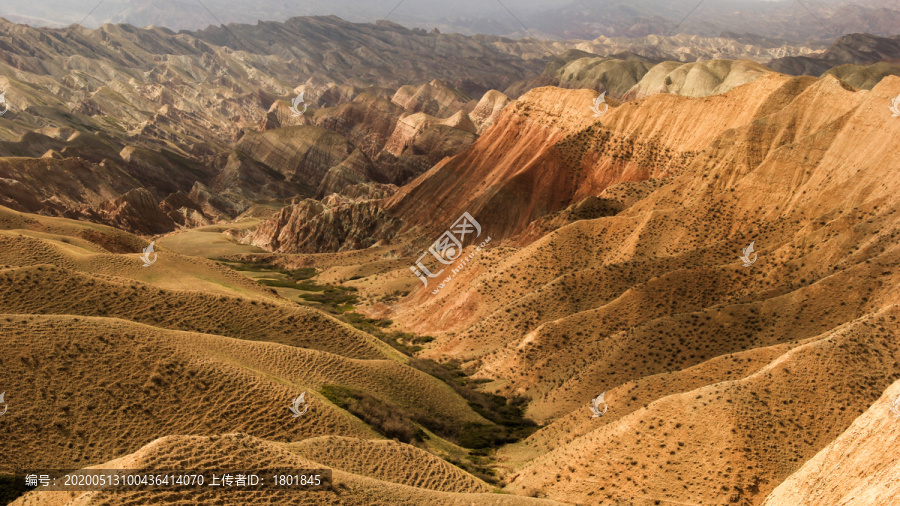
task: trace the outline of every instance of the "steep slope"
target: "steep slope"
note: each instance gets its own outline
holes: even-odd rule
[[[687,155],[682,166],[653,182],[595,186],[555,219],[561,228],[534,224],[502,245],[479,253],[436,294],[421,287],[394,306],[376,306],[371,312],[398,322],[401,328],[435,336],[424,356],[461,359],[493,392],[530,398],[528,415],[549,424],[528,439],[499,452],[515,473],[508,490],[577,503],[656,501],[755,504],[850,425],[898,376],[896,285],[900,255],[895,239],[900,232],[896,203],[898,159],[890,151],[900,129],[888,106],[900,92],[900,78],[888,76],[870,91],[858,91],[831,77],[819,79],[769,74],[721,95],[696,99],[659,94],[614,108],[571,138],[582,139],[577,158],[603,166],[625,156],[634,172],[657,173],[652,156],[636,160],[629,142],[614,147],[605,139],[626,131],[635,144],[652,142],[676,147]],[[434,183],[436,190],[466,202],[482,190],[478,180],[460,185]],[[609,412],[591,420],[588,401],[605,391]],[[472,214],[493,235],[499,215],[475,210]],[[406,197],[452,163],[454,159],[414,182]],[[752,241],[758,254],[747,267],[738,258]],[[570,104],[556,115],[556,125],[580,112]],[[479,145],[504,123],[498,123],[471,148],[492,149]],[[505,202],[519,213],[515,198]],[[596,211],[580,206],[609,205]],[[541,126],[553,133],[553,121]]]
[[[448,117],[465,106],[472,99],[438,80],[432,80],[431,82],[417,86],[408,85],[400,87],[390,100],[409,113],[425,113],[431,116],[442,118]]]
[[[633,146],[664,143],[681,152],[681,156],[660,156],[663,164],[679,163],[693,169],[681,175],[680,184],[670,184],[655,192],[659,197],[643,208],[652,209],[653,205],[669,206],[671,202],[695,205],[720,186],[735,178],[733,164],[740,166],[742,173],[749,173],[755,167],[763,168],[766,172],[779,170],[780,156],[789,152],[776,146],[788,144],[794,139],[803,139],[804,143],[815,141],[825,147],[832,142],[847,146],[871,142],[851,127],[837,128],[834,124],[851,111],[855,111],[855,122],[868,125],[864,111],[879,115],[888,128],[879,130],[878,136],[890,137],[894,123],[890,122],[891,77],[884,81],[877,95],[846,90],[834,79],[791,78],[772,74],[724,95],[694,100],[666,95],[654,95],[636,103],[611,109],[598,125],[587,127],[580,134],[571,134],[568,144],[579,151],[570,159],[590,161],[595,168],[592,179],[585,178],[579,193],[586,197],[607,187],[607,181],[627,170],[637,179],[664,169],[655,167],[657,159],[650,156],[637,157]],[[623,251],[616,263],[657,251],[668,251],[668,257],[696,243],[655,245],[647,239],[659,237],[662,216],[643,217],[638,206],[634,211],[597,223],[601,228],[589,234],[598,238],[616,232],[622,239],[633,236],[628,245],[633,245],[639,237],[647,250]],[[484,144],[483,153],[489,149],[487,141],[500,125],[496,126],[468,151],[426,175],[394,196],[390,201],[397,210],[416,209],[414,213],[400,215],[406,220],[424,222],[416,213],[425,214],[424,209],[415,207],[411,197],[424,188],[437,188],[429,193],[466,194],[465,188],[474,188],[475,196],[481,192],[478,180],[454,179],[467,182],[464,188],[440,187],[440,181],[429,181],[428,176],[450,168],[458,170],[457,160],[467,161],[467,155]],[[467,209],[491,234],[502,235],[496,225],[501,213],[482,213],[473,205],[465,206],[462,198],[457,198],[463,205],[451,204],[456,208],[437,218],[447,223]],[[522,296],[555,278],[550,271],[529,282],[519,281],[503,289],[510,297]],[[707,204],[692,212],[692,216],[712,216],[707,209],[726,209],[734,205],[727,195],[715,197]],[[831,173],[838,171],[843,158],[832,150],[820,175],[823,185]],[[590,230],[585,223],[553,239],[554,243],[564,244]],[[751,202],[758,191],[756,177],[738,179],[749,194],[736,202]],[[512,256],[508,263],[492,266],[493,276],[504,276],[523,261]],[[811,101],[817,102],[818,118],[810,118],[801,123],[797,120]],[[683,128],[698,116],[709,120],[693,128]],[[552,243],[536,243],[530,247],[535,253],[547,249]],[[882,153],[890,144],[872,143],[871,149]],[[738,208],[717,219],[723,220],[742,215]],[[689,232],[698,241],[697,231],[683,231],[665,241],[669,242]],[[506,213],[519,216],[525,210],[508,206]],[[495,158],[494,170],[504,169],[504,158]],[[545,253],[534,263],[547,265],[550,253]],[[694,223],[705,230],[707,226],[691,217],[684,225]],[[579,116],[581,107],[571,107],[568,116]],[[810,133],[820,129],[830,133],[821,138]],[[616,134],[630,136],[616,146]],[[575,264],[587,267],[597,262],[584,260]],[[568,178],[559,178],[558,186],[568,186]],[[824,191],[818,198],[826,202],[830,194]],[[425,299],[420,292],[414,305],[421,304]],[[859,174],[855,184],[864,184],[865,179]],[[480,305],[482,317],[491,313]],[[754,150],[756,145],[764,146],[762,153]],[[537,192],[535,202],[540,203],[541,192]],[[598,251],[617,251],[607,246]],[[560,267],[557,273],[565,272],[569,267]],[[415,320],[421,325],[426,322],[416,316]],[[777,213],[787,212],[781,204]],[[597,254],[585,252],[589,259]],[[672,170],[676,175],[685,169]],[[716,163],[710,169],[706,163]],[[808,184],[818,184],[818,178]],[[878,171],[890,169],[879,166]],[[765,227],[778,229],[774,224]],[[505,295],[499,300],[510,300]]]
[[[452,159],[443,161],[402,189],[388,201],[388,209],[412,225],[437,228],[447,226],[466,210],[477,218],[479,214],[492,214],[491,232],[496,237],[510,234],[539,216],[567,204],[573,192],[572,183],[568,183],[562,173],[566,168],[560,156],[552,147],[567,135],[590,124],[589,106],[593,97],[589,91],[564,92],[550,87],[531,91],[526,97],[505,108],[492,127],[468,149]],[[448,180],[465,181],[464,191],[442,183]],[[514,202],[512,196],[518,193],[528,193],[532,199]],[[564,110],[577,111],[579,103],[584,110],[563,118],[560,113]],[[553,181],[555,185],[544,185],[544,181]]]
[[[477,127],[479,135],[488,129],[493,123],[499,115],[499,114],[510,102],[509,97],[496,90],[489,90],[479,101],[471,112],[470,117]]]
[[[382,201],[398,191],[393,185],[381,185],[368,183],[343,188],[341,194],[334,193],[319,201],[308,199],[286,207],[254,229],[244,241],[270,251],[285,253],[309,253],[347,251],[366,248],[391,240],[403,224],[384,211]]]
[[[386,99],[367,92],[363,92],[355,96],[352,101],[331,107],[325,107],[318,110],[314,113],[314,122],[318,126],[335,131],[343,135],[348,139],[370,159],[374,160],[383,149],[404,112],[401,107]]]
[[[737,381],[727,381],[660,398],[629,414],[600,418],[588,432],[539,457],[519,472],[508,489],[520,492],[525,486],[545,490],[550,497],[578,503],[642,499],[720,504],[755,504],[802,463],[836,436],[878,396],[876,392],[900,377],[900,370],[894,365],[900,354],[900,347],[895,339],[898,312],[895,307],[843,327],[788,352],[761,369]],[[588,477],[624,477],[633,479],[597,480]],[[621,402],[617,395],[606,400],[613,406]],[[562,467],[571,471],[561,479],[559,473]],[[589,418],[589,411],[582,409],[581,418]]]
[[[467,150],[450,160],[441,163],[396,194],[388,203],[389,210],[411,225],[440,230],[466,211],[477,219],[482,219],[494,238],[505,238],[520,232],[532,221],[590,195],[595,195],[612,184],[678,174],[716,136],[727,130],[747,123],[755,116],[765,114],[814,80],[791,80],[787,77],[770,74],[727,95],[710,96],[690,103],[668,94],[658,95],[612,108],[598,119],[590,109],[593,95],[585,91],[568,91],[551,88],[535,89],[504,110],[497,122]],[[694,124],[697,115],[711,119],[700,128],[684,128]],[[447,185],[444,181],[464,181],[466,186]],[[529,200],[515,198],[523,193],[530,196]],[[437,213],[425,211],[437,208]]]
[[[894,401],[900,396],[900,383],[896,382],[885,390],[883,395],[845,431],[775,489],[762,504],[768,506],[808,503],[849,505],[890,504],[898,494],[900,472],[893,450],[898,439],[898,418]]]
[[[233,200],[249,200],[260,197],[275,198],[289,198],[295,196],[312,197],[329,170],[347,159],[355,148],[339,133],[314,126],[303,125],[279,128],[245,135],[235,146],[235,150],[229,157],[228,162],[211,186],[217,193]]]
[[[442,159],[456,155],[470,146],[476,138],[477,127],[465,112],[459,111],[450,117],[442,120],[423,113],[417,113],[404,117],[398,121],[395,128],[375,162],[384,174],[384,180],[393,184],[402,185],[428,170]]]
[[[83,206],[98,206],[105,201],[113,199],[141,185],[138,181],[111,164],[96,164],[77,158],[20,158],[0,158],[0,204],[18,211],[35,213],[68,212],[74,213]]]

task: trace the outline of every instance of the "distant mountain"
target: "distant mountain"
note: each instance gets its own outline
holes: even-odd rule
[[[792,75],[820,75],[832,68],[842,65],[869,65],[881,62],[894,63],[900,63],[900,35],[889,37],[881,37],[867,33],[854,33],[842,37],[835,41],[828,49],[821,53],[801,56],[792,56],[776,59],[769,62],[768,66],[777,71]]]
[[[62,29],[37,28],[0,21],[0,87],[11,110],[0,119],[0,205],[18,210],[100,221],[140,233],[159,233],[181,226],[199,226],[251,212],[271,213],[295,199],[320,198],[358,184],[401,185],[471,145],[497,117],[506,104],[531,88],[548,84],[608,90],[616,98],[634,88],[655,62],[706,60],[725,57],[766,60],[779,53],[809,54],[810,48],[758,46],[720,38],[685,36],[560,41],[516,40],[491,35],[465,36],[407,29],[395,23],[359,24],[331,16],[294,18],[283,23],[265,22],[176,33],[164,28],[143,29],[123,24],[89,30],[75,26]],[[60,167],[83,173],[83,177],[48,177]],[[675,78],[668,91],[678,93],[695,86]],[[293,112],[291,101],[304,93],[303,111]],[[651,80],[642,93],[657,92],[661,84]],[[697,87],[699,96],[713,92],[717,85]]]
[[[600,35],[630,37],[679,33],[709,36],[719,36],[726,32],[781,39],[788,43],[826,42],[846,33],[865,32],[881,35],[894,35],[900,25],[900,6],[895,2],[821,1],[805,3],[813,15],[795,0],[765,1],[739,0],[727,0],[698,4],[692,0],[677,0],[670,2],[655,0],[637,0],[626,2],[577,2],[524,17],[525,24],[534,30],[563,38],[595,38]]]
[[[498,112],[487,104],[505,102],[496,95],[475,115],[482,93],[503,88],[539,73],[544,61],[521,57],[534,46],[490,35],[477,38],[412,31],[395,24],[355,24],[328,16],[177,34],[164,28],[141,29],[128,25],[107,25],[97,30],[32,28],[0,21],[0,89],[10,110],[0,118],[0,203],[21,211],[76,217],[107,223],[141,233],[160,233],[182,225],[195,226],[237,216],[259,200],[322,196],[361,182],[400,184],[468,146]],[[50,177],[63,167],[81,177]],[[295,114],[290,103],[302,92],[305,100]]]
[[[824,43],[846,33],[863,32],[892,36],[900,25],[900,6],[889,0],[823,0],[802,4],[794,0],[761,1],[755,0],[722,0],[697,4],[696,0],[644,0],[603,2],[580,0],[506,0],[502,3],[472,0],[400,2],[393,0],[374,0],[370,2],[312,0],[308,2],[290,2],[286,0],[263,0],[252,2],[233,0],[206,0],[201,4],[194,0],[107,0],[98,5],[91,0],[27,2],[23,0],[9,0],[0,9],[0,16],[40,26],[62,26],[83,21],[86,26],[96,27],[104,23],[126,23],[138,26],[162,26],[175,30],[194,30],[214,25],[263,21],[283,21],[296,16],[335,15],[354,22],[374,22],[381,19],[389,19],[402,25],[471,35],[481,33],[516,37],[539,36],[554,39],[594,39],[598,37],[637,37],[683,33],[715,37],[727,32],[781,39],[790,44],[814,42]]]

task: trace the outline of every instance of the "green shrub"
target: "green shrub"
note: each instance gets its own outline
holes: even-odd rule
[[[323,385],[321,392],[329,401],[353,414],[380,433],[389,438],[396,439],[404,443],[421,442],[425,440],[426,434],[411,420],[410,415],[394,405],[353,389],[337,385]]]

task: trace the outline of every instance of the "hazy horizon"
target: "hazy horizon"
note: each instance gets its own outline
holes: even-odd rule
[[[93,29],[105,23],[125,23],[140,27],[159,26],[175,30],[197,30],[225,23],[255,24],[259,21],[281,21],[298,16],[336,16],[351,22],[374,22],[385,18],[408,28],[437,29],[443,32],[458,32],[466,35],[489,34],[516,37],[532,35],[542,38],[572,39],[577,38],[593,39],[602,36],[626,36],[665,35],[674,29],[681,33],[715,36],[725,32],[782,38],[793,41],[832,39],[845,33],[868,32],[880,35],[890,35],[892,23],[900,18],[900,7],[884,0],[820,0],[814,3],[791,0],[741,0],[715,1],[677,0],[673,2],[646,0],[619,2],[580,0],[510,0],[487,2],[458,0],[451,3],[407,0],[389,0],[328,2],[317,0],[300,5],[282,0],[267,0],[250,4],[231,0],[167,0],[160,2],[141,0],[78,0],[73,2],[12,0],[0,7],[0,17],[34,26],[61,27],[76,23]]]

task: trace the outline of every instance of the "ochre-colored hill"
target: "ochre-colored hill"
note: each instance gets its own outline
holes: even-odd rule
[[[900,78],[888,76],[870,91],[859,91],[830,76],[820,79],[769,74],[721,95],[697,99],[659,94],[613,108],[596,123],[568,135],[583,140],[575,160],[592,160],[591,170],[574,162],[558,165],[584,177],[568,208],[521,229],[509,224],[516,215],[529,213],[533,200],[497,197],[494,166],[512,170],[503,155],[526,147],[506,138],[502,154],[485,141],[538,95],[554,93],[554,106],[579,92],[537,89],[505,110],[499,121],[472,148],[496,161],[468,179],[445,177],[468,152],[436,168],[397,194],[391,203],[400,216],[427,227],[424,216],[440,216],[439,226],[448,226],[455,214],[469,209],[487,233],[509,234],[510,240],[481,252],[437,294],[421,286],[398,304],[371,308],[406,329],[437,336],[424,356],[461,359],[492,391],[529,398],[528,414],[547,425],[526,440],[499,452],[513,471],[509,491],[583,504],[648,503],[756,504],[846,429],[900,374],[895,290],[900,264],[897,173],[900,162],[893,149],[900,127],[888,108],[900,91]],[[431,214],[416,206],[414,195],[431,185],[440,192]],[[581,111],[564,109],[535,132],[558,132],[559,125]],[[588,401],[603,392],[610,411],[592,420]],[[559,187],[573,187],[551,163],[535,164],[555,175]],[[625,169],[652,183],[615,183]],[[658,155],[637,157],[635,146],[659,146]],[[752,242],[756,255],[747,267],[739,258]],[[627,140],[614,146],[605,140],[618,134]]]
[[[493,425],[446,383],[406,364],[409,359],[377,338],[317,310],[288,302],[234,271],[200,257],[190,257],[162,249],[153,264],[146,268],[131,250],[145,247],[143,239],[106,226],[0,210],[0,340],[7,351],[0,358],[0,376],[5,402],[2,474],[38,468],[73,468],[92,465],[118,466],[124,454],[139,452],[124,459],[151,465],[139,457],[169,436],[189,447],[195,436],[215,437],[237,430],[279,444],[292,455],[305,454],[311,459],[306,467],[333,467],[342,477],[334,500],[342,504],[372,504],[375,496],[396,497],[408,504],[521,504],[520,500],[493,494],[486,483],[435,455],[464,459],[468,452],[424,428],[437,426],[446,428],[489,427]],[[395,442],[376,443],[391,431],[390,421],[379,422],[336,400],[344,390],[362,398],[367,405],[399,415],[423,436],[415,440],[423,449]],[[54,504],[75,498],[62,494],[38,494],[20,499],[24,504]],[[116,501],[164,500],[168,494],[153,492],[122,496]],[[292,417],[288,407],[303,392],[309,409],[299,418]],[[342,269],[358,265],[360,252],[350,252],[346,259],[334,258],[333,268]],[[78,503],[106,502],[101,493],[79,494]],[[208,493],[191,490],[183,500],[206,502]],[[279,503],[285,499],[277,494],[259,500]]]
[[[899,123],[888,107],[900,91],[900,78],[888,75],[865,91],[837,79],[764,74],[757,65],[702,63],[662,73],[686,94],[719,94],[695,98],[665,92],[622,103],[611,99],[604,115],[593,115],[594,91],[536,88],[504,108],[501,95],[479,105],[439,83],[401,90],[395,101],[413,113],[407,126],[390,123],[395,109],[381,89],[351,105],[318,112],[307,123],[244,135],[224,175],[281,187],[285,176],[308,191],[343,188],[323,201],[297,201],[254,231],[235,223],[228,233],[277,251],[258,255],[235,245],[233,256],[290,268],[316,267],[319,281],[358,287],[365,312],[424,346],[419,357],[460,362],[469,379],[447,367],[451,386],[408,365],[426,368],[373,336],[313,309],[299,306],[214,261],[159,248],[157,262],[146,268],[137,256],[149,241],[106,227],[0,209],[0,376],[9,410],[0,421],[9,429],[0,442],[6,472],[26,467],[263,465],[333,468],[340,486],[332,493],[231,497],[200,492],[25,496],[22,504],[160,502],[402,504],[527,504],[529,496],[572,504],[763,504],[794,504],[888,498],[890,430],[872,409],[885,407],[900,376],[900,298],[894,288],[900,278],[900,180]],[[458,392],[474,383],[489,393],[524,399],[502,407],[511,427],[522,421],[514,406],[542,425],[524,440],[477,452],[509,494],[487,494],[488,484],[439,458],[467,453],[429,432],[418,448],[382,439],[387,432],[341,399],[341,387],[371,398],[369,405],[470,428],[493,414]],[[491,244],[479,252],[467,241],[462,255],[474,255],[457,275],[423,285],[409,271],[416,257],[465,211],[475,217]],[[380,167],[409,168],[437,152],[449,155],[402,189],[364,181],[378,172],[359,122],[374,124],[369,148],[397,159]],[[133,219],[145,194],[99,204],[117,224]],[[198,182],[191,191],[201,222],[214,214],[216,192]],[[85,138],[76,146],[87,160],[104,152],[97,138]],[[296,420],[286,407],[304,391],[311,410]],[[102,110],[113,108],[113,95],[104,91],[91,100]],[[315,140],[337,143],[340,156],[316,151]],[[452,152],[493,119],[493,124],[456,157]],[[602,393],[605,412],[593,417],[588,404]],[[51,160],[61,160],[48,140],[35,138]],[[817,475],[835,481],[844,470],[846,488],[822,484]],[[201,251],[204,238],[194,235],[184,251]],[[287,201],[259,202],[253,216]],[[274,97],[259,93],[259,103],[271,108]],[[866,451],[876,456],[867,476]]]
[[[895,448],[900,436],[900,410],[897,406],[897,400],[900,396],[900,383],[896,382],[885,390],[883,395],[845,431],[778,486],[762,503],[766,506],[784,506],[796,504],[839,504],[851,506],[861,506],[875,504],[892,504],[900,491],[900,463],[896,458]]]
[[[363,474],[334,469],[332,474],[335,487],[330,491],[310,491],[301,489],[255,492],[231,492],[220,490],[191,489],[179,491],[125,492],[81,492],[77,493],[55,492],[29,493],[13,503],[17,506],[46,506],[73,502],[83,505],[107,504],[111,501],[123,505],[138,505],[153,501],[172,504],[179,503],[193,504],[197,503],[221,505],[236,504],[324,504],[362,506],[366,505],[443,506],[472,506],[555,505],[559,502],[500,494],[446,492],[392,482]],[[242,433],[232,433],[219,436],[170,436],[153,441],[131,454],[93,467],[105,469],[211,469],[222,468],[255,470],[260,469],[319,469],[328,467],[300,454],[289,445],[270,441]],[[412,466],[415,462],[397,460],[384,463],[385,470],[400,470],[405,466]]]
[[[645,498],[699,503],[759,503],[765,495],[833,439],[877,398],[872,395],[900,377],[900,368],[895,360],[900,355],[896,306],[804,342],[760,368],[731,381],[723,381],[661,397],[622,417],[615,413],[615,406],[629,403],[625,396],[611,395],[605,399],[611,408],[603,418],[591,420],[585,404],[579,416],[597,427],[578,437],[568,433],[558,448],[533,460],[519,472],[508,489],[521,493],[532,488],[546,492],[549,497],[577,503],[608,502]],[[667,382],[663,376],[656,383]]]
[[[290,445],[291,449],[295,450],[305,457],[327,467],[379,479],[385,481],[438,491],[476,493],[490,492],[490,488],[484,483],[449,463],[413,446],[391,440],[364,440],[348,437],[324,436],[305,440]]]
[[[728,93],[694,100],[668,94],[653,95],[642,100],[613,107],[598,119],[590,109],[594,95],[584,90],[569,91],[556,88],[536,88],[505,109],[494,125],[466,151],[448,161],[440,163],[396,194],[388,203],[389,209],[410,225],[441,231],[465,211],[481,221],[494,239],[510,237],[523,230],[530,222],[617,183],[679,174],[715,139],[730,129],[750,124],[755,119],[773,115],[796,99],[795,110],[815,92],[803,96],[802,91],[817,81],[812,78],[792,78],[772,73]],[[834,118],[828,111],[846,109],[854,102],[849,100],[839,104],[829,104],[818,116]],[[825,79],[819,86],[835,86],[838,81]],[[530,195],[528,199],[515,198],[524,194]]]
[[[158,437],[174,434],[212,435],[236,430],[283,442],[296,441],[310,436],[339,435],[369,438],[380,436],[361,421],[317,393],[324,384],[350,387],[404,409],[463,424],[486,422],[443,382],[393,360],[356,360],[325,352],[272,343],[247,341],[200,333],[172,331],[117,319],[73,316],[4,315],[0,316],[0,330],[5,351],[2,359],[4,392],[11,409],[4,416],[5,436],[0,444],[4,456],[3,471],[44,467],[61,469],[100,462],[134,451]],[[288,408],[295,397],[305,391],[309,409],[301,418],[293,418]]]
[[[567,205],[574,191],[562,160],[552,147],[567,135],[590,124],[590,106],[594,95],[587,90],[568,91],[552,88],[541,88],[505,108],[493,125],[468,149],[450,160],[439,163],[426,173],[404,187],[389,201],[388,208],[411,225],[436,229],[448,227],[466,209],[474,216],[492,215],[490,233],[495,237],[508,235],[545,213]],[[513,197],[517,194],[529,194],[530,199],[515,201]],[[580,111],[564,117],[561,111]],[[448,179],[459,182],[451,185],[445,184]]]
[[[94,277],[48,264],[0,269],[0,305],[6,313],[76,315],[125,319],[161,328],[214,334],[248,340],[272,342],[330,352],[351,358],[370,359],[397,358],[398,353],[371,336],[316,310],[295,305],[280,304],[181,290],[163,290],[148,284],[113,278]]]
[[[18,213],[0,206],[0,265],[23,266],[50,264],[92,276],[109,276],[152,284],[165,289],[202,291],[210,294],[240,296],[273,302],[278,300],[272,293],[260,285],[228,268],[204,258],[181,255],[156,247],[151,259],[157,259],[148,268],[140,258],[141,252],[150,243],[135,236],[107,226],[66,219],[52,218]]]
[[[491,273],[479,281],[483,286],[468,289],[481,303],[471,305],[478,314],[452,318],[457,327],[490,314],[514,299],[530,294],[560,276],[596,266],[609,269],[628,262],[658,264],[658,275],[677,265],[707,265],[713,252],[716,263],[737,261],[734,253],[765,233],[774,234],[769,247],[787,246],[796,230],[804,226],[814,208],[836,234],[855,221],[871,219],[876,200],[887,198],[893,159],[887,153],[898,122],[890,122],[889,102],[891,77],[871,93],[848,90],[829,77],[810,87],[809,78],[788,78],[772,75],[720,96],[694,100],[675,96],[652,96],[636,104],[659,100],[683,102],[685,107],[722,106],[731,101],[744,104],[744,112],[735,109],[731,119],[720,113],[712,115],[713,131],[679,128],[675,119],[681,114],[672,107],[658,109],[659,113],[676,117],[649,120],[652,125],[673,124],[669,137],[709,137],[708,146],[694,145],[691,168],[642,200],[613,217],[575,223],[548,236],[498,263],[496,256],[479,256],[466,273],[489,269]],[[438,315],[427,306],[446,303],[453,290],[443,292],[436,298],[422,290],[395,314],[402,318],[409,311],[419,330],[430,331],[425,314]],[[871,191],[872,205],[846,207],[845,200],[835,198],[841,192],[860,194]],[[829,257],[849,253],[841,240],[822,244]],[[473,214],[492,235],[498,216]],[[848,158],[840,153],[866,150],[874,156]],[[799,255],[808,248],[785,248],[782,258]],[[830,233],[819,226],[806,232],[822,238]],[[466,286],[469,280],[465,277],[454,279],[450,288]],[[611,119],[622,118],[618,111],[638,106],[628,105],[609,113]],[[394,205],[404,205],[404,191],[395,196]],[[642,265],[639,276],[649,280],[647,267]],[[768,97],[758,92],[763,84],[772,92]],[[813,153],[827,153],[824,159],[809,159]],[[634,280],[615,280],[611,282],[631,286]],[[808,109],[820,111],[816,117],[805,117]],[[868,117],[879,115],[878,129]],[[753,111],[770,113],[756,120]],[[784,169],[786,162],[796,176],[789,176]],[[648,128],[635,124],[630,131]],[[572,292],[571,297],[582,297],[582,292]],[[816,267],[807,263],[805,271]],[[717,129],[721,139],[713,137]]]

